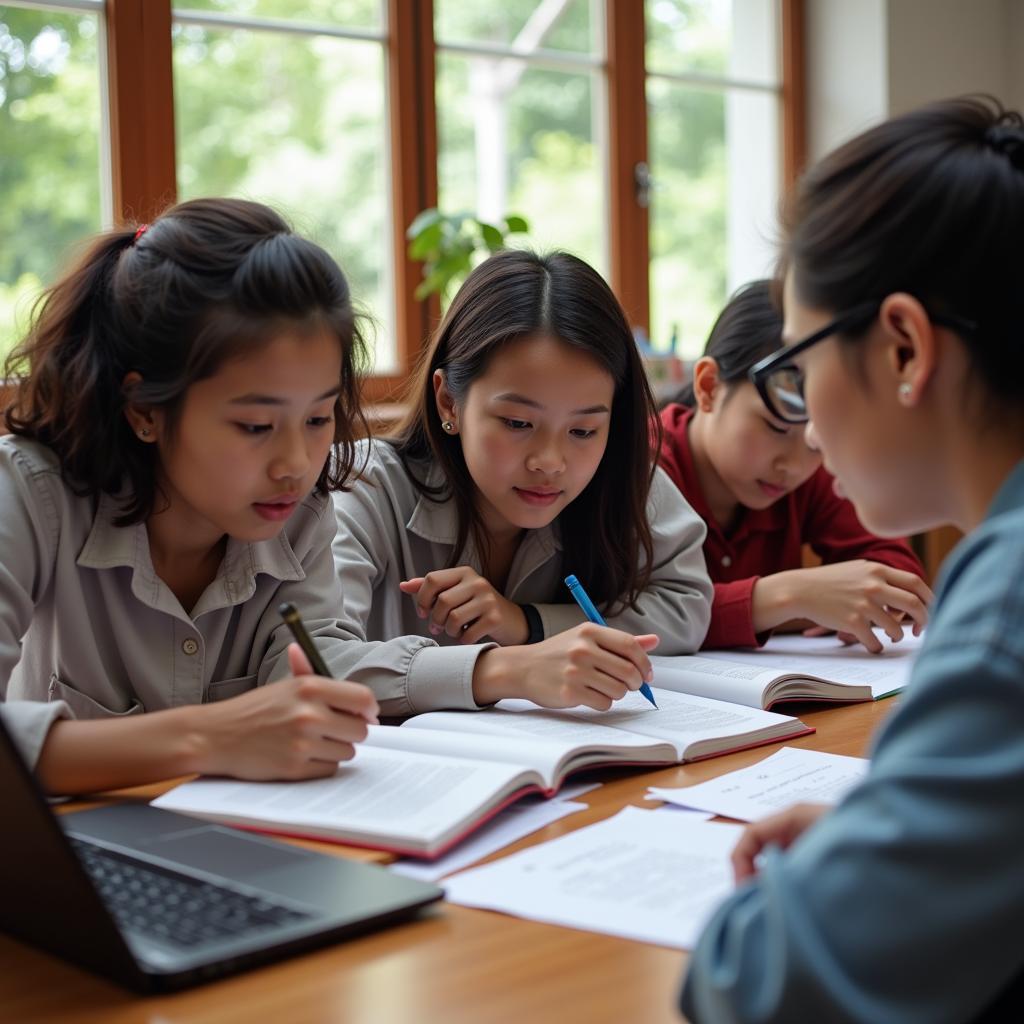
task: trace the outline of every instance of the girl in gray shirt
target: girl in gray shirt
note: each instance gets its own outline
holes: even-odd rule
[[[583,705],[602,710],[651,677],[650,649],[670,655],[691,652],[701,644],[709,621],[711,589],[703,558],[704,524],[653,461],[651,442],[658,423],[646,376],[623,311],[600,275],[573,255],[506,251],[493,256],[473,271],[453,301],[409,392],[409,417],[393,439],[366,442],[359,457],[360,478],[335,496],[338,527],[333,550],[345,597],[339,619],[354,641],[345,674],[373,686],[386,712],[406,714],[438,707],[472,708],[506,697],[524,697],[547,708]],[[608,621],[606,626],[589,624],[562,581],[576,574]]]
[[[199,200],[175,206],[146,228],[116,230],[99,238],[46,298],[31,332],[6,365],[15,393],[4,417],[11,435],[0,439],[0,689],[5,719],[45,786],[62,793],[125,786],[201,771],[251,778],[299,778],[332,773],[375,719],[377,703],[366,687],[313,676],[275,610],[286,599],[300,607],[327,660],[344,641],[333,618],[341,597],[329,554],[334,528],[327,492],[347,480],[353,463],[352,421],[356,414],[355,362],[360,344],[345,279],[327,252],[292,233],[276,213],[258,204],[234,200]]]

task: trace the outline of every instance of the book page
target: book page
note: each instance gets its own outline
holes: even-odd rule
[[[611,728],[604,719],[584,720],[569,717],[566,711],[543,709],[526,700],[506,700],[491,708],[476,712],[431,712],[412,717],[399,728],[401,732],[442,730],[447,734],[459,729],[467,737],[464,749],[483,759],[495,758],[495,751],[520,750],[522,763],[540,766],[566,760],[572,753],[587,750],[605,752],[609,761],[628,760],[632,757],[653,760],[672,761],[678,759],[675,745],[669,737],[660,740],[650,735],[638,735]]]
[[[759,709],[762,707],[764,693],[774,680],[776,674],[768,668],[716,659],[702,654],[670,657],[650,656],[654,672],[653,687]],[[738,652],[728,651],[730,655]]]
[[[377,838],[391,845],[433,845],[450,832],[475,820],[500,794],[518,788],[517,782],[530,782],[528,775],[515,766],[467,761],[449,757],[387,750],[361,744],[353,761],[341,763],[334,777],[294,782],[251,782],[204,778],[178,786],[154,801],[153,806],[225,822],[248,823],[302,833],[303,829],[326,830],[359,840]]]
[[[790,675],[818,678],[838,683],[868,685],[874,698],[900,691],[909,680],[915,658],[923,642],[923,637],[915,637],[908,630],[899,642],[895,643],[878,629],[874,633],[885,646],[881,654],[871,654],[861,644],[845,645],[834,636],[808,638],[798,634],[774,635],[761,650],[754,652],[740,651],[704,652],[707,657],[736,664],[762,665],[770,669],[775,676]]]
[[[414,718],[401,726],[381,725],[368,727],[367,745],[391,749],[500,763],[534,770],[543,780],[546,789],[554,788],[558,780],[560,764],[571,744],[537,742],[527,735],[520,736],[492,733],[485,735],[451,731],[443,728],[412,726],[418,720]],[[467,713],[463,718],[476,713]]]
[[[765,692],[772,683],[783,677],[795,677],[870,688],[871,697],[876,698],[897,692],[904,687],[909,678],[914,658],[923,640],[908,633],[897,645],[882,634],[885,650],[879,655],[870,654],[862,645],[845,645],[834,636],[814,638],[793,635],[773,636],[763,648],[756,650],[703,651],[699,656],[651,657],[655,670],[654,686],[757,707],[762,707]],[[806,695],[813,695],[813,687],[809,687]]]
[[[667,741],[675,746],[677,759],[682,759],[691,745],[702,740],[741,738],[755,731],[797,720],[788,716],[691,695],[655,689],[654,694],[659,708],[653,708],[639,692],[631,692],[604,712],[583,708],[544,712],[557,720],[573,722],[576,727],[596,725]],[[502,700],[497,707],[531,706],[526,702]]]
[[[689,787],[650,787],[647,798],[665,800],[682,807],[697,809],[744,821],[758,821],[797,803],[806,802],[835,804],[867,775],[868,759],[789,747],[784,747],[756,764]]]
[[[627,807],[614,817],[449,878],[445,885],[448,902],[503,912],[530,919],[684,949],[691,948],[714,907],[734,888],[729,857],[743,826],[694,821],[687,815]]]

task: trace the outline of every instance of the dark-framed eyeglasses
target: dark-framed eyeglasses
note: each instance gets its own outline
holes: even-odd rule
[[[865,328],[877,316],[883,300],[871,300],[860,304],[841,314],[813,334],[762,359],[749,370],[749,377],[769,411],[780,421],[796,424],[807,423],[808,417],[804,395],[804,373],[794,361],[795,357],[831,336]],[[974,322],[955,315],[933,314],[928,312],[929,319],[936,324],[965,333],[974,333],[977,328]]]

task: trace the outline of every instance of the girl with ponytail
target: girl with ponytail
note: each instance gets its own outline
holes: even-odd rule
[[[6,362],[14,396],[4,413],[9,435],[0,439],[0,688],[5,722],[46,788],[66,793],[121,787],[197,772],[263,779],[330,775],[364,735],[378,708],[366,687],[316,677],[276,613],[281,601],[300,607],[327,661],[344,644],[333,619],[341,597],[329,549],[335,528],[328,495],[351,475],[361,341],[345,278],[325,250],[293,234],[280,216],[258,203],[212,198],[179,204],[148,226],[113,231],[97,239],[42,301],[29,334]]]

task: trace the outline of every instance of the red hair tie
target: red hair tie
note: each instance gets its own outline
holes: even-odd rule
[[[133,240],[133,244],[138,241],[148,228],[150,224],[146,223],[139,226],[136,231]]]

